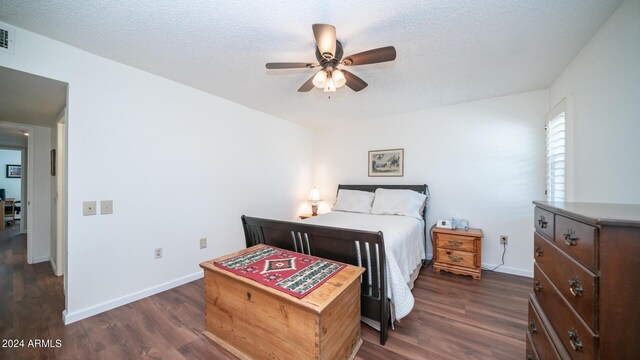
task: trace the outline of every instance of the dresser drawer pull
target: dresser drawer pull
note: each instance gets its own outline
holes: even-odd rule
[[[544,216],[541,215],[539,219],[538,220],[538,225],[542,228],[547,228],[547,226],[548,222],[546,221]]]
[[[541,247],[536,247],[535,251],[535,255],[539,257],[541,257],[543,254],[543,249],[542,251]]]
[[[568,228],[567,233],[564,234],[564,243],[570,246],[575,246],[578,239],[579,238],[575,236],[575,232],[573,229],[569,229]]]
[[[542,285],[540,281],[536,280],[534,286],[535,290],[538,291],[538,292],[542,290]]]
[[[464,258],[456,256],[448,255],[449,260],[453,262],[462,262]]]
[[[246,292],[245,299],[251,301],[252,295],[250,292]]]
[[[448,245],[456,247],[460,247],[463,243],[462,241],[458,241],[450,240],[446,243],[448,243]]]
[[[569,282],[570,291],[573,296],[577,297],[582,296],[584,290],[579,281],[577,278],[572,278]]]
[[[576,330],[572,328],[573,329],[570,329],[568,333],[571,346],[572,347],[574,351],[581,351],[583,350],[583,346],[582,341],[578,334]]]
[[[535,360],[535,358],[532,354],[528,354],[527,356],[527,360]]]
[[[529,328],[530,328],[532,334],[536,334],[537,332],[537,328],[534,320],[530,320],[529,324]]]

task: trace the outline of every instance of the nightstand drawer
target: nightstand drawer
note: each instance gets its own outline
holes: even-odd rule
[[[555,237],[555,242],[558,247],[568,254],[593,271],[597,270],[596,252],[597,228],[559,215],[556,216]]]
[[[598,277],[590,271],[565,254],[547,240],[536,233],[534,235],[534,256],[536,264],[541,268],[564,297],[583,318],[594,331],[597,330],[596,318],[597,290]]]
[[[475,267],[476,261],[476,255],[475,253],[460,251],[438,248],[437,251],[437,261],[440,262],[463,267],[468,267],[472,268]]]
[[[475,252],[476,248],[477,239],[474,237],[453,235],[451,234],[436,234],[436,248],[444,248],[454,250],[466,251]]]

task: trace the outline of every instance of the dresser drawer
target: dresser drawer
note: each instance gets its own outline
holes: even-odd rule
[[[436,234],[436,248],[444,248],[448,249],[465,251],[476,252],[476,245],[477,241],[475,237],[453,235],[451,234]]]
[[[440,262],[463,267],[467,267],[471,268],[475,267],[476,261],[476,253],[473,253],[446,249],[438,248],[437,251],[437,261]]]
[[[597,239],[597,228],[565,217],[557,214],[555,229],[555,243],[559,248],[593,271],[597,271],[596,245]]]
[[[538,234],[534,234],[534,256],[536,264],[540,267],[549,278],[555,286],[565,298],[594,331],[597,331],[596,307],[597,301],[598,277],[590,271],[562,252],[558,248]]]
[[[536,351],[532,343],[532,340],[530,335],[527,331],[526,336],[526,351],[525,356],[526,354],[526,360],[538,360],[540,359],[537,355]]]
[[[573,359],[593,359],[598,352],[598,338],[566,301],[553,285],[537,264],[534,264],[534,290],[535,298],[540,305],[541,310],[545,313],[550,322],[551,326]]]
[[[532,341],[532,347],[536,350],[531,352],[540,359],[561,359],[553,344],[549,334],[546,329],[544,324],[541,319],[532,302],[536,300],[530,299],[528,311],[528,328],[527,337]],[[527,348],[527,357],[530,351]]]
[[[549,239],[553,241],[554,237],[554,225],[555,223],[554,218],[554,214],[538,207],[535,207],[534,212],[534,226],[537,231],[545,236]]]

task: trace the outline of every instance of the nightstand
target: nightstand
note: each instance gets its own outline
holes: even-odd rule
[[[483,234],[481,229],[455,230],[436,228],[432,228],[432,235],[434,250],[433,268],[437,273],[441,270],[462,275],[469,275],[478,280],[481,278],[481,242]]]

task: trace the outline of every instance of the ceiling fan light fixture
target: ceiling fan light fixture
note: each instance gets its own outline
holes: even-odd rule
[[[324,89],[324,92],[335,92],[336,90],[336,86],[334,82],[333,78],[329,77],[327,80],[326,85]]]
[[[336,69],[332,72],[331,77],[332,78],[336,88],[340,88],[346,84],[346,79],[342,71]]]
[[[325,88],[327,81],[327,74],[324,70],[320,70],[314,77],[312,82],[315,87],[320,88]]]

